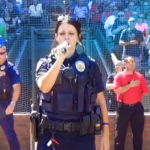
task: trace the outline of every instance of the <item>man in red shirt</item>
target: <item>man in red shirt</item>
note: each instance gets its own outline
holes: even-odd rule
[[[126,68],[124,71],[116,75],[114,79],[114,91],[117,95],[118,106],[116,124],[115,146],[114,150],[124,150],[124,145],[126,134],[127,128],[130,121],[131,125],[131,126],[133,134],[133,144],[134,150],[142,150],[142,141],[143,141],[142,137],[144,126],[144,120],[145,122],[144,115],[144,109],[141,103],[143,97],[149,94],[149,89],[146,81],[144,77],[139,73],[134,70],[135,68],[135,61],[133,57],[129,56],[124,60],[124,64]]]

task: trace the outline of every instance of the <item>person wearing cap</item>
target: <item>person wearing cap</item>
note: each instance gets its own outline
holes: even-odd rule
[[[143,56],[143,49],[144,41],[142,32],[136,29],[135,27],[136,21],[135,23],[135,18],[131,17],[128,22],[129,28],[123,30],[120,37],[119,45],[124,47],[124,50],[122,55],[122,59],[123,59],[128,56],[130,56],[134,57],[134,59],[136,63],[136,70],[141,71],[141,63]]]
[[[130,122],[132,130],[133,136],[133,144],[134,150],[142,150],[142,145],[143,141],[142,136],[144,128],[144,120],[145,122],[144,114],[144,110],[143,106],[141,102],[142,101],[142,97],[145,97],[149,92],[149,88],[147,83],[146,80],[143,75],[135,71],[135,68],[136,64],[135,59],[131,56],[129,56],[124,59],[125,70],[122,72],[117,74],[114,79],[114,91],[117,95],[118,106],[116,120],[115,143],[114,150],[124,150],[124,144],[127,130],[129,122]]]
[[[122,62],[118,60],[115,64],[115,73],[112,73],[112,74],[108,76],[106,83],[106,89],[109,90],[108,97],[108,101],[109,109],[107,110],[112,111],[116,111],[117,107],[117,97],[113,90],[113,84],[115,75],[123,71],[123,66]]]
[[[6,47],[1,45],[0,46],[0,113],[2,110],[2,113],[0,115],[0,124],[5,134],[9,144],[10,148],[10,150],[21,150],[19,142],[15,132],[14,129],[13,111],[14,111],[16,103],[19,98],[21,88],[20,84],[21,82],[20,77],[18,73],[18,71],[15,66],[6,59],[7,58],[7,54]]]
[[[107,37],[112,35],[111,30],[115,20],[118,16],[118,9],[115,5],[115,7],[113,7],[113,15],[112,15],[109,17],[107,19],[104,25],[104,27],[106,31],[106,39]]]

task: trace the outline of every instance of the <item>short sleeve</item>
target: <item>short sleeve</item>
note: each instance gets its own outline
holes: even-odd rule
[[[9,68],[8,73],[10,77],[11,85],[18,84],[16,83],[21,83],[21,78],[20,80],[19,72],[15,66],[13,66]]]
[[[145,78],[142,76],[141,81],[141,89],[142,93],[145,93],[143,94],[148,93],[149,93],[149,88]]]
[[[88,9],[85,5],[86,13],[87,15],[88,13]]]
[[[41,5],[41,13],[43,13],[43,10]]]
[[[31,7],[30,5],[28,12],[30,15],[31,11]]]
[[[148,24],[146,22],[144,25],[145,29],[149,29]]]
[[[96,63],[92,61],[91,64],[91,66],[93,74],[95,81],[95,85],[98,92],[99,93],[105,90],[104,85],[102,79],[102,75],[97,64]]]
[[[36,82],[38,83],[39,78],[40,78],[44,75],[46,75],[44,74],[48,71],[46,61],[42,59],[40,60],[39,61],[37,64],[35,78],[36,76]]]
[[[117,24],[116,19],[111,30],[111,32],[116,29],[117,29]]]
[[[114,80],[114,91],[120,87],[122,86],[121,83],[120,77],[117,75],[115,75]]]
[[[120,37],[120,41],[125,41],[125,31],[124,29],[121,33]]]

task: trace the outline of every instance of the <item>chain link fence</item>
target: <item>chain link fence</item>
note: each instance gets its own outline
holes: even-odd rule
[[[133,32],[129,33],[126,40],[130,41],[133,40],[137,40],[138,44],[144,41],[143,56],[141,63],[141,73],[144,75],[149,85],[150,81],[149,50],[146,44],[146,40],[148,40],[150,21],[150,14],[145,2],[143,4],[136,2],[117,1],[93,0],[92,1],[86,0],[50,0],[30,0],[23,0],[22,2],[14,3],[11,1],[0,2],[0,9],[1,15],[0,22],[5,28],[4,32],[0,31],[0,35],[4,40],[8,53],[8,60],[15,64],[17,67],[22,80],[21,87],[22,88],[20,97],[15,110],[17,112],[29,112],[31,101],[35,102],[37,98],[37,87],[35,83],[35,70],[38,59],[50,53],[50,47],[54,37],[54,29],[56,24],[57,18],[60,14],[69,14],[76,18],[80,21],[82,26],[83,42],[87,54],[94,58],[98,64],[103,78],[103,82],[106,87],[107,77],[115,72],[115,64],[117,60],[121,60],[123,54],[127,54],[127,50],[123,46],[119,46],[119,41],[121,32],[129,27],[129,22],[134,23],[136,28],[138,29],[140,23],[145,23],[139,36]],[[110,111],[115,111],[116,109],[115,95],[111,91],[106,89],[105,93],[108,109]],[[146,111],[150,111],[150,95],[144,97],[142,102]],[[84,51],[82,47],[78,46],[77,48],[78,52]],[[137,57],[136,50],[139,45],[137,45],[134,50]],[[129,20],[130,16],[134,18],[133,20]],[[144,19],[141,22],[140,18]]]

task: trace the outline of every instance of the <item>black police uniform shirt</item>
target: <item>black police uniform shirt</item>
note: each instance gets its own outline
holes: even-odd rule
[[[112,28],[111,31],[112,31],[120,27],[120,26],[127,25],[128,27],[128,25],[127,21],[124,21],[122,22],[118,20],[120,19],[116,18]],[[119,44],[119,41],[121,33],[123,30],[120,30],[116,35],[115,33],[115,37],[114,44]]]
[[[17,69],[12,63],[10,63],[7,62],[9,61],[6,60],[4,64],[2,65],[0,65],[0,68],[6,65],[7,63],[8,63],[8,64],[9,66],[9,68],[6,73],[10,78],[10,82],[12,87],[14,84],[21,83],[21,81],[18,70]]]
[[[140,47],[140,42],[143,42],[144,41],[142,32],[136,29],[132,30],[131,31],[129,27],[128,29],[123,30],[120,37],[120,40],[126,42],[130,42],[132,40],[137,40],[138,42],[137,44],[133,45],[130,44],[130,45],[125,46],[125,54],[131,56],[135,57],[139,57],[140,55],[140,50],[141,52]]]
[[[95,83],[96,88],[98,93],[104,91],[104,85],[102,81],[102,76],[99,70],[98,66],[94,60],[91,60],[91,68],[96,82]],[[46,61],[42,62],[44,61],[39,61],[37,65],[37,69],[38,67],[36,74],[36,81],[38,84],[38,79],[44,75],[46,75],[44,74],[48,71]],[[77,54],[76,50],[75,52],[71,58],[67,59],[66,58],[63,64],[64,65],[67,67],[69,63],[70,65],[70,66],[74,63],[79,54]],[[65,84],[64,82],[64,86],[65,88]]]

